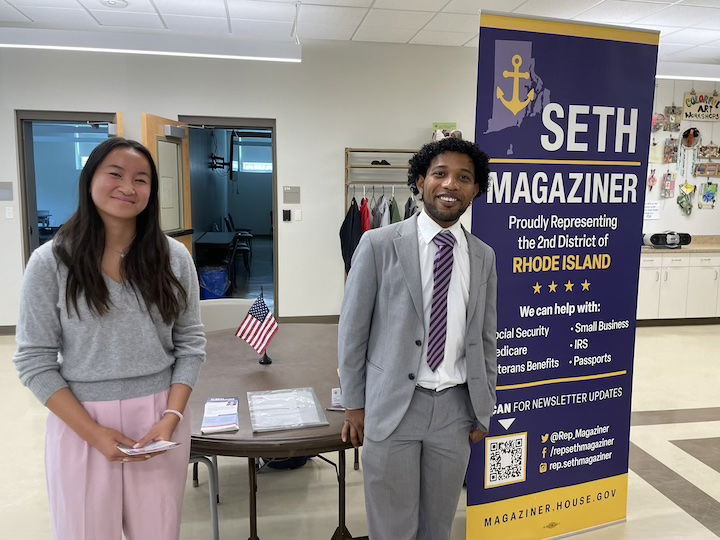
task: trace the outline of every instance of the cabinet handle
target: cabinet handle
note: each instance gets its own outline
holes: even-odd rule
[[[718,272],[717,268],[714,272],[715,277],[714,278],[715,281],[719,280],[718,279]]]
[[[656,271],[656,282],[659,281],[660,275],[660,271],[658,271],[660,270]]]
[[[665,271],[664,281],[667,282],[668,276],[668,271]]]

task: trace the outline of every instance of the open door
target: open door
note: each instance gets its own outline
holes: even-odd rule
[[[148,148],[154,159],[158,170],[159,180],[159,194],[161,227],[164,232],[182,242],[192,254],[192,227],[189,144],[189,129],[187,124],[143,112],[142,119],[142,142]]]

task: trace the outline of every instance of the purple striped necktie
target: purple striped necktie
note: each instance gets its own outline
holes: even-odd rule
[[[456,239],[450,231],[443,230],[432,239],[438,248],[434,259],[433,274],[433,289],[427,353],[427,362],[433,373],[442,362],[444,357],[447,329],[447,298],[454,260],[453,249]]]

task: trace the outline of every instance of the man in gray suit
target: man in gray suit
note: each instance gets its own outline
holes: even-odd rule
[[[449,138],[427,144],[410,161],[409,186],[420,194],[425,207],[420,214],[399,223],[366,232],[357,247],[347,281],[339,328],[339,363],[343,402],[347,410],[342,439],[363,446],[364,483],[370,540],[448,540],[470,454],[470,445],[485,437],[496,399],[496,274],[494,250],[460,226],[458,220],[476,196],[488,190],[488,157],[470,142]]]

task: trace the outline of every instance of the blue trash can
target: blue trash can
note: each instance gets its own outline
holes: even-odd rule
[[[199,269],[200,299],[216,299],[224,297],[229,287],[230,283],[228,276],[228,269],[225,267],[203,267]]]

